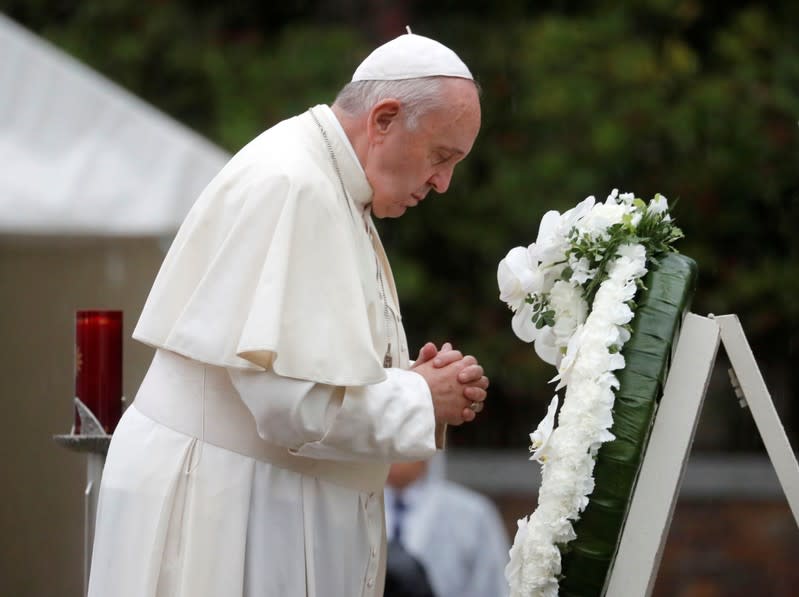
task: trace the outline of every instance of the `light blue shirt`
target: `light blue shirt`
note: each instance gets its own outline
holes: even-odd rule
[[[504,569],[508,561],[509,541],[496,507],[488,498],[472,490],[448,481],[422,477],[402,491],[402,498],[405,503],[405,511],[402,517],[400,541],[407,551],[422,563],[437,597],[506,597],[509,590],[504,575]],[[386,525],[389,541],[394,538],[397,519],[395,490],[387,486],[385,490]]]

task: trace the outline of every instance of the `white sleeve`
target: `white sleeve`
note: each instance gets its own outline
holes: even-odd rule
[[[386,370],[387,380],[377,384],[345,388],[280,376],[271,371],[255,371],[229,368],[228,372],[240,396],[255,418],[259,435],[270,443],[286,447],[299,455],[313,458],[343,460],[408,460],[427,459],[435,453],[435,420],[431,395],[425,379],[416,373],[394,368]]]

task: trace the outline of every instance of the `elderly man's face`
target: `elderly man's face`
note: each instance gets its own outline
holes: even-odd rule
[[[430,190],[443,194],[449,186],[455,166],[470,152],[480,128],[480,110],[478,94],[473,82],[452,77],[443,84],[447,108],[429,112],[421,117],[415,129],[410,130],[405,126],[401,112],[388,109],[372,118],[370,136],[370,149],[365,166],[366,175],[373,189],[372,213],[377,217],[398,217],[424,199]]]

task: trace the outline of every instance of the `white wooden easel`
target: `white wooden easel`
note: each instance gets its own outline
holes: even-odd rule
[[[729,315],[704,317],[689,313],[684,322],[652,431],[619,545],[605,591],[607,597],[647,597],[653,589],[673,513],[720,340],[728,355],[731,365],[730,375],[736,394],[743,405],[748,405],[795,519],[799,525],[799,467],[737,316]]]

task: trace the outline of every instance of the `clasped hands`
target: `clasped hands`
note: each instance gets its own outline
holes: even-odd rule
[[[444,343],[440,350],[432,342],[428,342],[420,349],[418,357],[410,369],[424,377],[431,391],[436,421],[456,425],[472,421],[483,408],[489,382],[477,360],[471,355],[464,356],[449,343]]]

